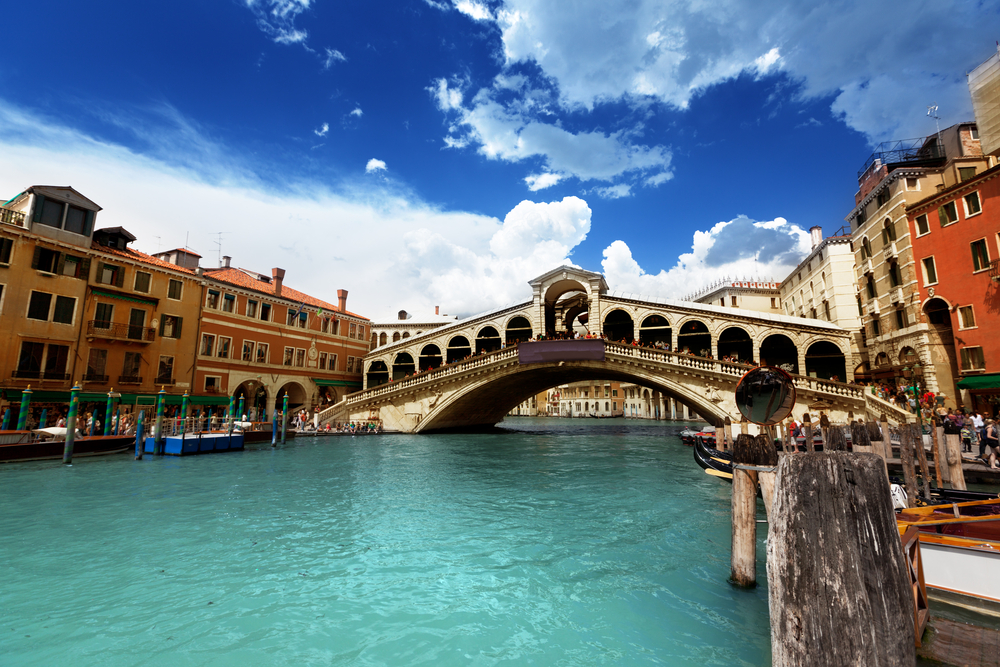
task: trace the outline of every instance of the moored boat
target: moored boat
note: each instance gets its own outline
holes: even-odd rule
[[[0,431],[0,463],[62,459],[65,445],[65,429],[53,427],[34,431]],[[79,436],[74,439],[73,458],[81,457],[105,455],[128,451],[134,444],[135,436],[96,435],[92,436]]]

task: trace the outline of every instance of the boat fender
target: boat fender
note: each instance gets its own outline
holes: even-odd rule
[[[905,489],[901,485],[895,484],[891,484],[891,494],[893,505],[893,509],[905,509],[908,507],[907,494]]]

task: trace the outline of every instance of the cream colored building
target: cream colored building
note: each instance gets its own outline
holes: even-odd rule
[[[779,284],[768,280],[756,279],[732,280],[726,279],[717,282],[687,298],[687,300],[726,307],[738,308],[776,314],[782,313],[780,302]]]
[[[623,399],[619,381],[593,380],[563,384],[548,391],[551,416],[572,417],[619,417],[623,415]]]
[[[865,362],[870,366],[870,379],[894,383],[902,381],[902,367],[920,363],[924,386],[932,391],[946,393],[949,405],[954,405],[953,348],[938,340],[932,345],[916,286],[922,278],[913,260],[906,206],[985,170],[994,164],[996,158],[983,156],[975,123],[967,122],[958,124],[922,139],[888,142],[879,145],[860,170],[856,206],[845,219],[849,222],[862,307],[863,335],[867,345]]]
[[[982,149],[984,153],[996,156],[1000,155],[1000,43],[998,43],[997,52],[968,74],[967,78]]]
[[[862,325],[854,258],[849,230],[843,227],[830,237],[822,238],[822,227],[817,226],[810,229],[812,248],[810,252],[779,286],[782,310],[787,315],[819,319],[833,323],[853,333],[852,342],[852,359],[845,360],[849,367],[861,366],[864,341],[861,333]],[[860,368],[855,368],[855,375],[864,371]],[[847,376],[838,376],[843,381]]]

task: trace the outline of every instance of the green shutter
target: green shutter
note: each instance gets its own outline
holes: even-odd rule
[[[95,216],[94,211],[88,210],[87,209],[83,231],[83,235],[90,237],[93,230],[94,218]]]
[[[42,212],[43,204],[44,206],[45,197],[41,195],[36,195],[35,200],[32,221],[36,223],[40,222]]]
[[[116,275],[115,286],[120,288],[123,287],[124,280],[125,268],[120,266]]]
[[[939,222],[942,227],[948,224],[948,218],[944,206],[938,208]]]
[[[182,326],[182,322],[183,318],[177,316],[176,323],[174,335],[175,338],[180,339],[181,337]]]
[[[165,326],[165,317],[161,317],[159,329],[159,333],[160,337],[163,337]]]
[[[40,261],[40,256],[42,249],[41,247],[36,245],[31,265],[31,268],[37,269]]]
[[[81,260],[80,267],[80,273],[79,277],[85,280],[89,280],[89,276],[91,263],[91,259],[88,257],[86,257]]]
[[[55,274],[62,275],[64,270],[66,258],[66,253],[59,253],[58,260],[56,265],[56,269]]]

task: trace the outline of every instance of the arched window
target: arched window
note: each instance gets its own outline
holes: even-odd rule
[[[895,227],[892,221],[887,217],[884,222],[882,232],[884,245],[888,246],[889,244],[897,239]]]

